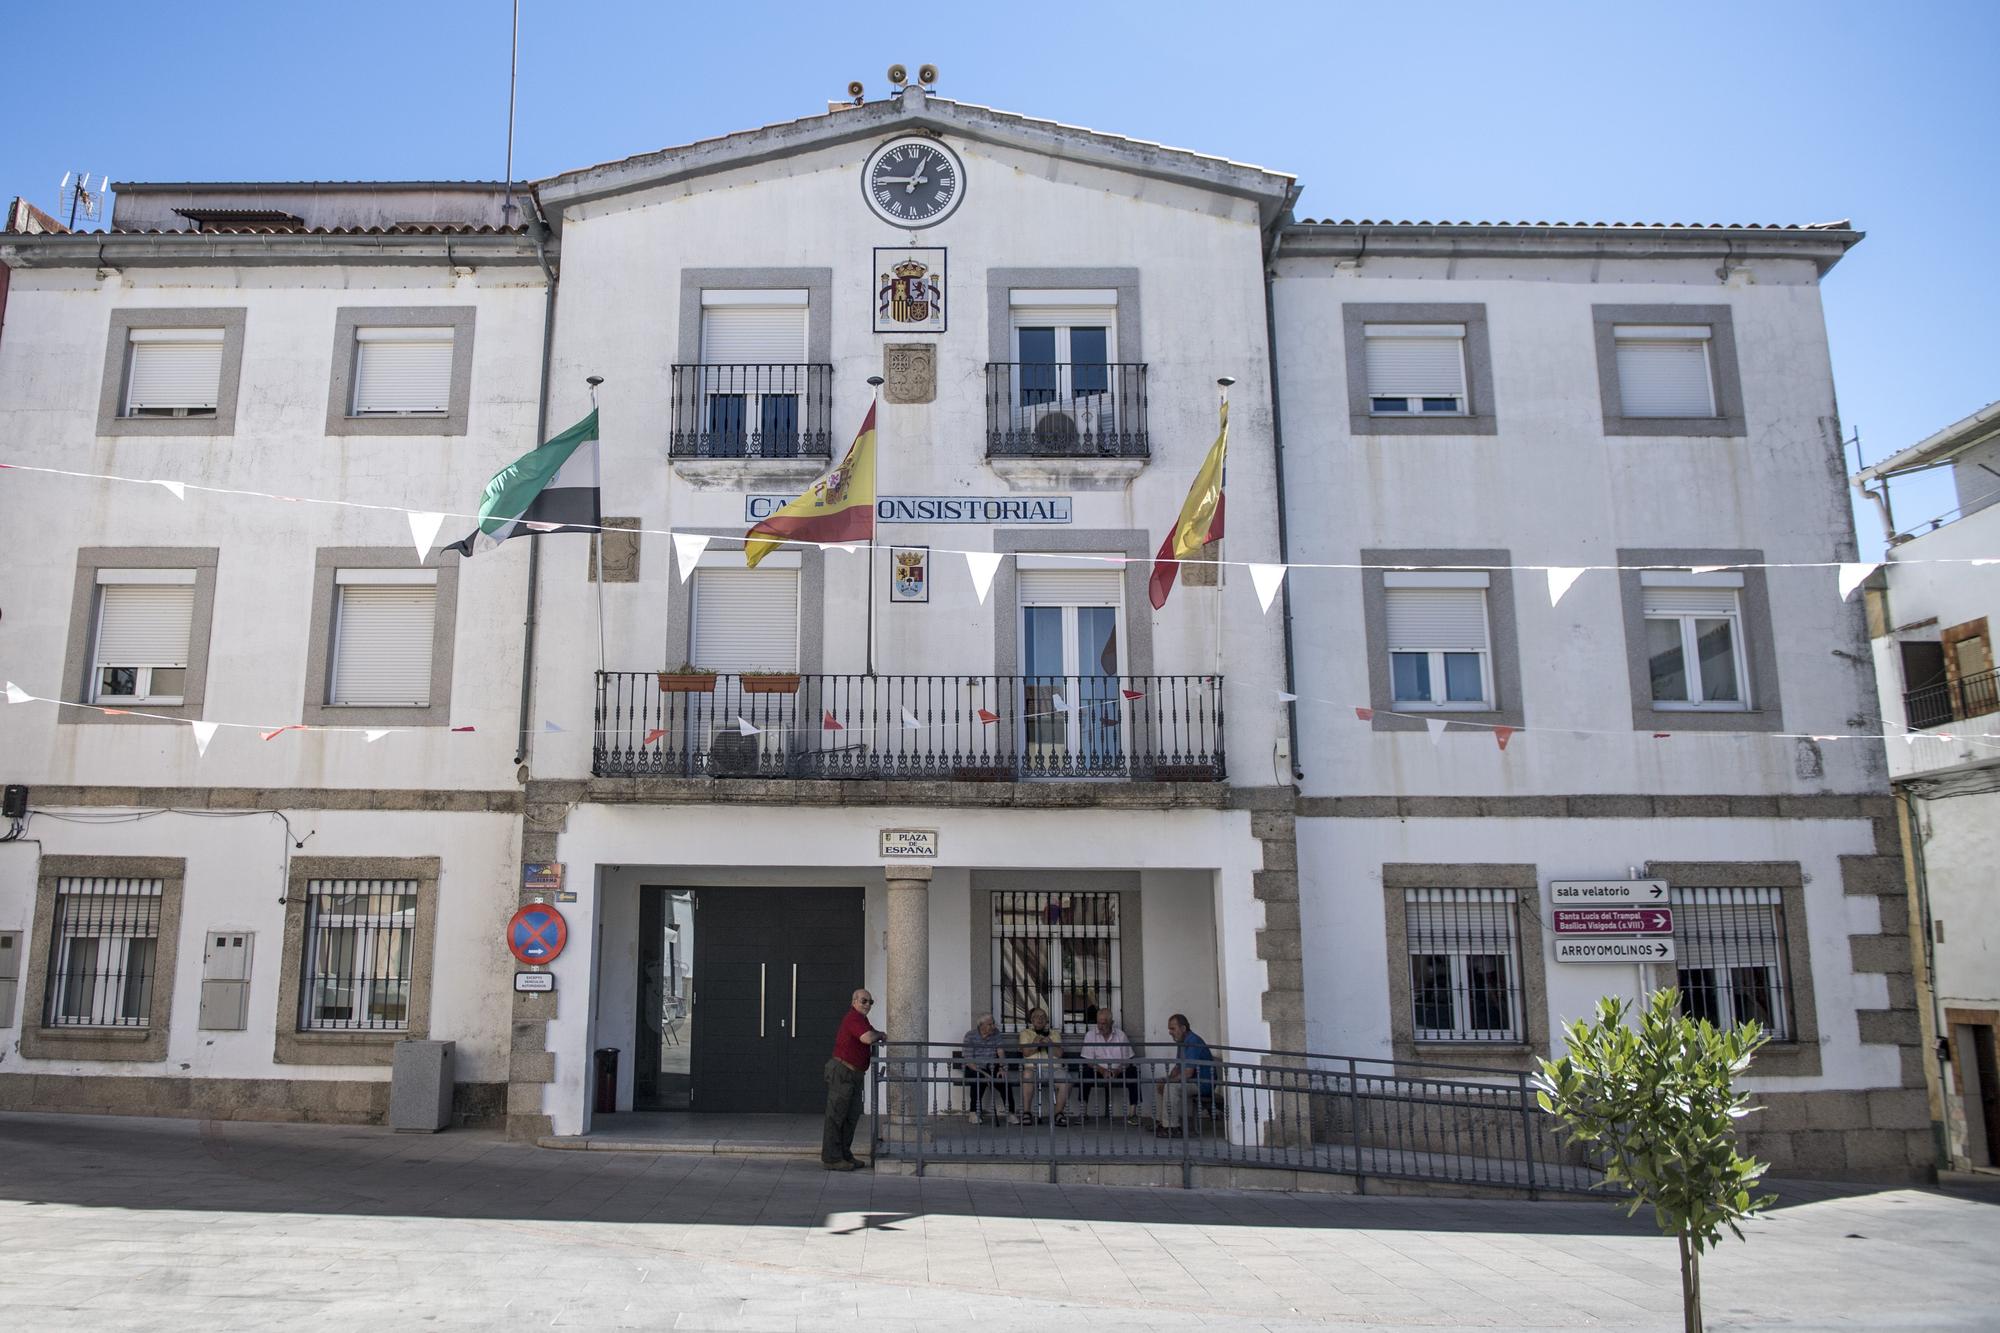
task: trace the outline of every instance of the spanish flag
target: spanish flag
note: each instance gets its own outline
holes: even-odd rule
[[[824,474],[804,493],[749,529],[745,535],[745,565],[753,569],[767,553],[786,542],[829,543],[872,541],[875,534],[876,481],[875,454],[876,435],[875,406],[872,402],[858,436],[837,465]]]
[[[1180,563],[1224,535],[1224,469],[1227,441],[1228,405],[1225,398],[1220,407],[1220,433],[1208,453],[1183,504],[1177,522],[1159,548],[1149,586],[1151,604],[1157,610],[1163,608],[1178,573]]]

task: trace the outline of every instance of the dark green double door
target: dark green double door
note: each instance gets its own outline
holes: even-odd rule
[[[864,891],[857,888],[704,888],[694,892],[693,1002],[691,1053],[692,1109],[699,1112],[780,1113],[817,1112],[825,1107],[824,1065],[853,990],[863,984]]]

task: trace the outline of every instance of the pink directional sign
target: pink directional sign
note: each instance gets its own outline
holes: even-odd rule
[[[1671,934],[1673,930],[1673,912],[1671,908],[1615,908],[1569,909],[1558,908],[1553,911],[1556,934],[1605,935],[1638,935]]]

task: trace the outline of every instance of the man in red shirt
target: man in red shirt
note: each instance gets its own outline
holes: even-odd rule
[[[860,1115],[866,1074],[875,1044],[886,1039],[886,1034],[874,1028],[867,1017],[875,1002],[866,988],[853,991],[850,1009],[844,1014],[836,1038],[833,1053],[824,1070],[828,1093],[822,1145],[822,1164],[825,1170],[850,1171],[858,1168],[850,1149]]]

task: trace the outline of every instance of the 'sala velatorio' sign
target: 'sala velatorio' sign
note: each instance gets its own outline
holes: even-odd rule
[[[880,834],[880,854],[884,859],[909,860],[936,860],[938,848],[938,832],[934,830],[906,829],[881,829]]]
[[[1072,523],[1072,497],[1066,495],[1021,497],[933,496],[880,496],[876,503],[878,521],[885,523],[922,524],[960,524],[1059,525]],[[745,496],[745,521],[754,524],[763,520],[796,497],[788,495],[752,494]]]
[[[1549,894],[1551,907],[1579,908],[1636,905],[1660,906],[1669,902],[1668,886],[1664,879],[1629,879],[1606,881],[1549,881]]]

